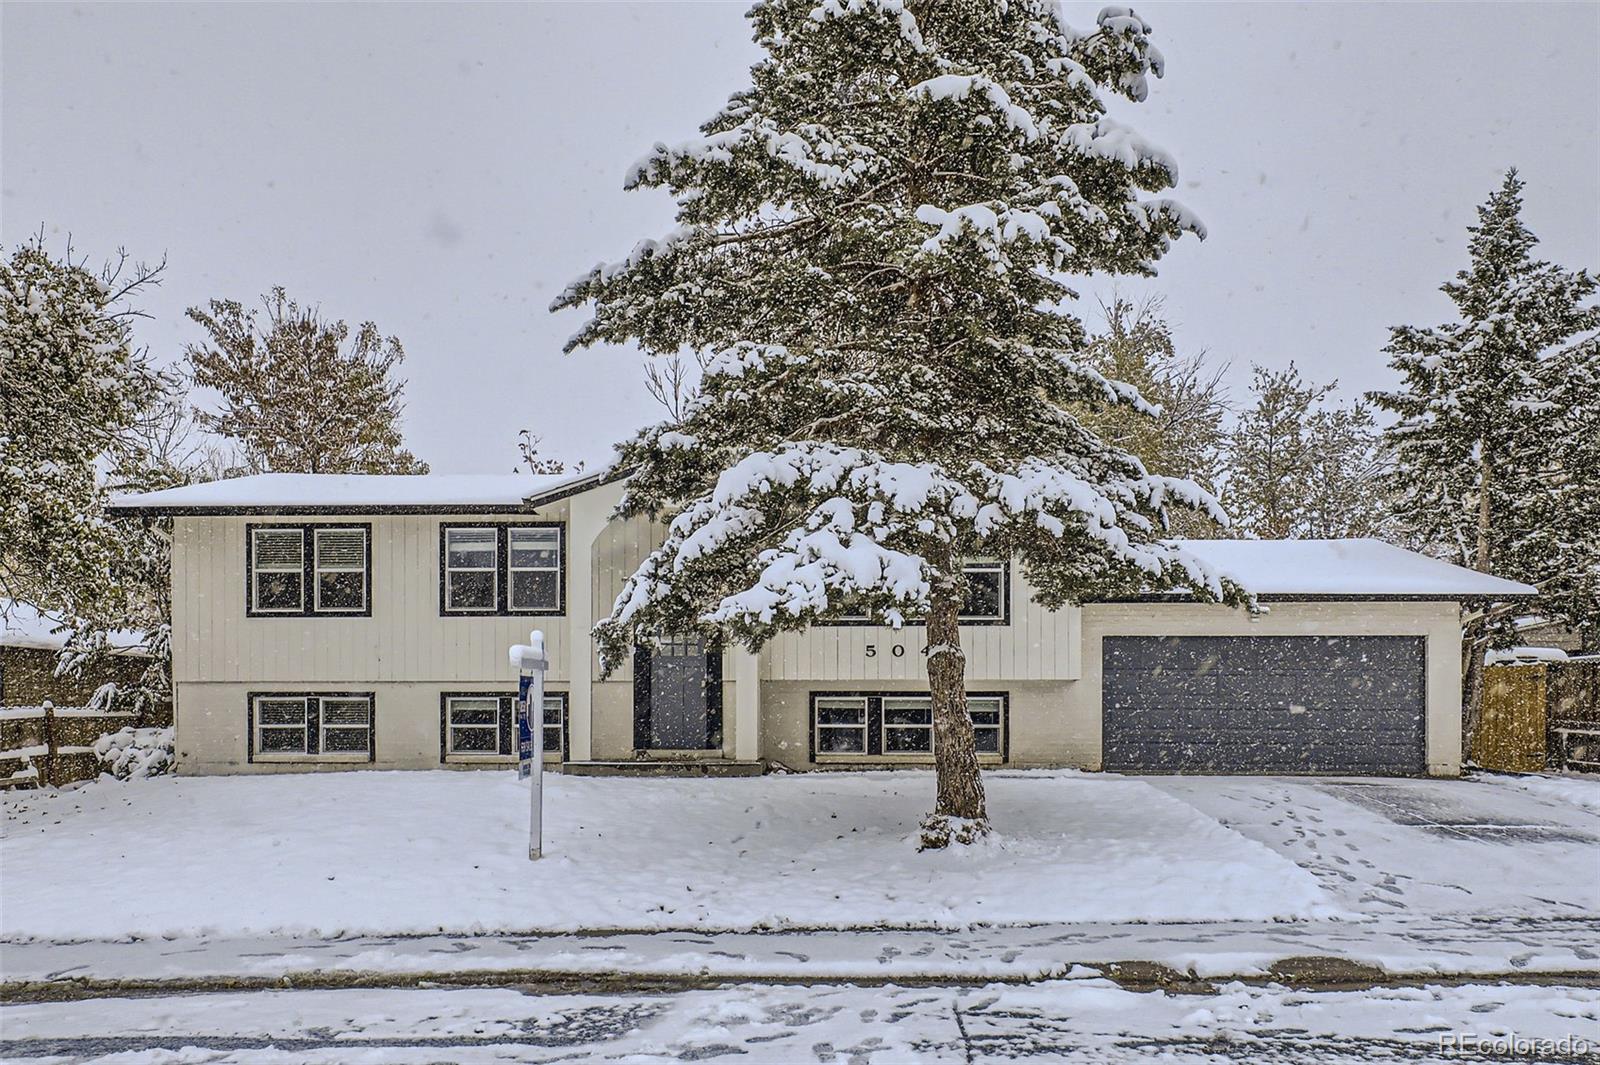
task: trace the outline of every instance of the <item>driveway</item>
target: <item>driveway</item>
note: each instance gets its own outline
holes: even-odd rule
[[[1186,802],[1244,836],[1261,843],[1311,873],[1342,907],[1363,915],[1408,917],[1458,915],[1594,918],[1600,911],[1600,817],[1591,806],[1524,789],[1517,778],[1483,777],[1468,779],[1193,777],[1141,778],[1155,789]],[[1592,782],[1572,781],[1576,794]],[[1591,785],[1600,796],[1599,779]]]

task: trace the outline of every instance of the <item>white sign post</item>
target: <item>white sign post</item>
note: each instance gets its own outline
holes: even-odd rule
[[[548,664],[542,631],[535,630],[530,633],[530,644],[513,646],[510,650],[511,663],[518,669],[517,729],[518,749],[518,779],[530,780],[529,860],[538,860],[542,854],[542,773],[545,676]]]

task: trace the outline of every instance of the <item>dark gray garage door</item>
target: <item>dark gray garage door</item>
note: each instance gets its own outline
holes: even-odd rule
[[[1103,642],[1103,703],[1104,765],[1109,770],[1208,773],[1285,773],[1420,774],[1424,768],[1424,640],[1416,637],[1182,637],[1106,637]]]

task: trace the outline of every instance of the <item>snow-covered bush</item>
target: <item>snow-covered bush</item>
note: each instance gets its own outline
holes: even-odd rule
[[[175,745],[174,730],[170,728],[141,728],[125,727],[114,733],[102,734],[93,746],[96,756],[118,780],[138,779],[169,773],[174,763]]]

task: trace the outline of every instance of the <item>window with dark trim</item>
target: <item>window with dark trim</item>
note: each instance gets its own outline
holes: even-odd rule
[[[1009,562],[1005,560],[974,560],[963,563],[963,573],[966,584],[966,596],[959,619],[961,624],[978,625],[1008,624],[1010,611]],[[836,624],[856,625],[877,623],[865,614],[847,614],[840,617]]]
[[[294,525],[246,525],[247,616],[371,616],[371,526],[367,524],[318,524]]]
[[[515,693],[446,693],[441,695],[440,762],[494,761],[505,762],[516,758],[515,720],[516,698]],[[542,729],[542,749],[546,759],[566,760],[567,752],[567,692],[549,692],[544,697]]]
[[[553,523],[524,523],[520,524],[442,524],[440,535],[440,611],[442,615],[560,615],[564,610],[564,525]]]
[[[934,754],[931,697],[918,693],[813,692],[811,699],[811,748],[813,761],[927,761]],[[974,726],[976,747],[981,760],[1002,762],[1008,759],[1008,696],[1004,693],[968,693],[968,712]]]
[[[369,692],[340,692],[318,693],[295,692],[291,693],[252,693],[248,699],[249,761],[372,761],[374,757],[374,695]]]

